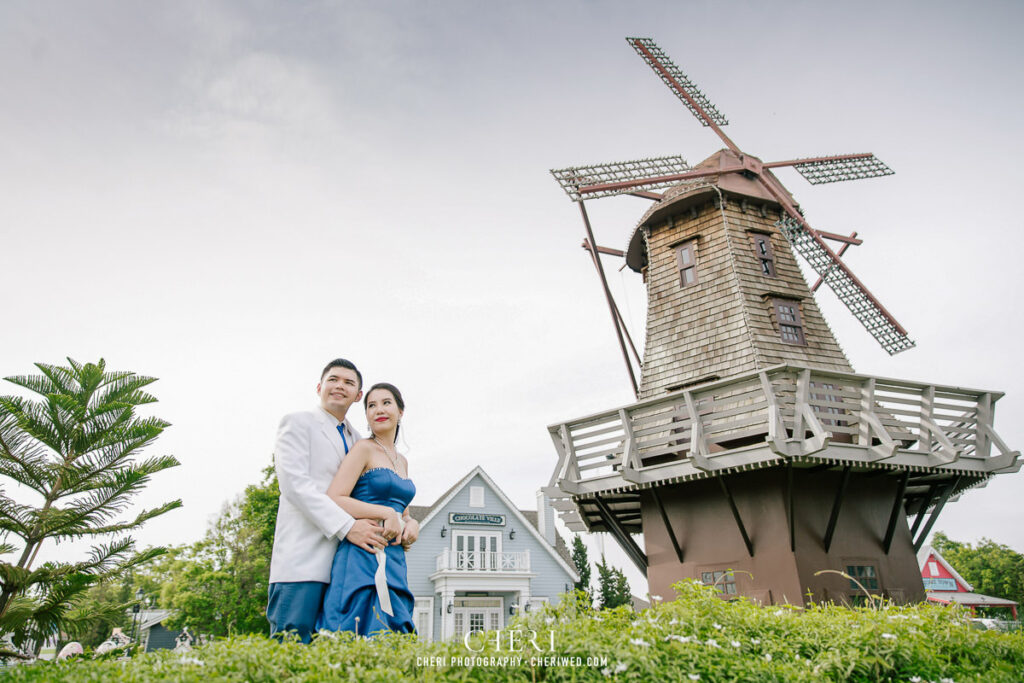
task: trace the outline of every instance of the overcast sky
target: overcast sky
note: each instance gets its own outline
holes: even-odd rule
[[[522,507],[532,508],[556,461],[546,425],[628,403],[633,399],[598,282],[584,250],[578,211],[547,173],[553,167],[672,154],[697,162],[721,148],[623,40],[626,35],[652,36],[731,121],[726,131],[744,150],[767,161],[835,153],[872,151],[897,172],[887,178],[812,187],[790,169],[778,172],[819,230],[859,233],[866,243],[847,252],[848,264],[915,338],[918,347],[890,359],[828,291],[816,296],[857,372],[1007,392],[996,409],[996,430],[1013,449],[1024,445],[1024,375],[1020,361],[1020,174],[1024,5],[1017,2],[822,3],[818,2],[176,2],[12,2],[0,4],[0,160],[3,297],[2,376],[33,372],[32,362],[94,361],[160,378],[151,388],[160,401],[150,412],[173,422],[153,451],[177,455],[183,465],[154,478],[139,503],[148,507],[180,496],[185,507],[151,522],[137,536],[142,544],[196,541],[224,502],[261,478],[281,414],[314,405],[319,369],[336,355],[355,360],[369,382],[390,380],[405,392],[407,448],[419,504],[428,504],[477,463]],[[960,540],[987,536],[1024,552],[1024,525],[1019,524],[1024,475],[1007,475],[949,505],[935,527]],[[648,202],[624,196],[588,203],[599,243],[621,249]],[[636,337],[642,336],[645,304],[639,277],[609,257],[605,266]]]

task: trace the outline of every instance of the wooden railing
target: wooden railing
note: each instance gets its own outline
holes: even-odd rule
[[[1019,469],[1018,452],[1010,450],[993,430],[994,405],[1000,393],[783,365],[684,390],[548,427],[560,459],[549,485],[569,495],[632,487],[638,484],[666,479],[708,476],[716,470],[742,468],[781,458],[812,455],[864,463],[884,462],[901,465],[985,474]]]
[[[529,551],[513,552],[459,551],[445,550],[436,557],[436,570],[507,572],[530,572],[530,560]]]

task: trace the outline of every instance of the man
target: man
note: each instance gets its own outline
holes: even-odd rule
[[[304,643],[309,642],[329,579],[333,558],[339,541],[345,539],[371,553],[383,549],[386,543],[381,527],[373,520],[355,520],[325,494],[347,451],[360,437],[346,419],[347,410],[362,397],[362,378],[355,364],[340,358],[327,363],[317,387],[321,405],[314,410],[285,415],[280,424],[274,454],[276,472],[281,492],[271,562],[267,617],[273,634],[295,631]],[[412,543],[418,535],[418,524],[403,534],[403,542]]]

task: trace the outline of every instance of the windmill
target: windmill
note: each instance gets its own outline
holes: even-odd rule
[[[627,38],[631,46],[696,117],[719,136],[726,147],[694,167],[678,156],[559,169],[551,172],[580,209],[586,233],[585,244],[598,271],[638,402],[548,426],[559,460],[546,490],[570,530],[609,531],[648,578],[652,592],[667,595],[672,582],[689,576],[767,602],[801,603],[808,591],[821,599],[851,600],[844,572],[897,600],[921,599],[924,592],[915,556],[946,503],[997,473],[1017,472],[1019,452],[1010,450],[993,429],[994,407],[1002,393],[855,374],[811,296],[821,283],[827,283],[887,352],[894,354],[914,346],[902,327],[840,259],[859,239],[813,229],[771,169],[791,166],[813,184],[884,176],[893,172],[871,153],[766,162],[742,151],[721,129],[727,122],[707,98],[649,38]],[[610,293],[600,254],[621,255],[631,269],[643,275],[648,291],[647,333],[642,361]],[[624,252],[597,246],[584,200],[622,194],[654,200],[640,219]],[[811,289],[803,278],[794,254],[800,254],[820,278]],[[642,532],[645,549],[633,539]],[[637,383],[634,360],[643,373]]]

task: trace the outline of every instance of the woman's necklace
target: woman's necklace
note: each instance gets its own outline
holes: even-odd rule
[[[385,446],[379,439],[375,434],[372,438],[375,442],[384,452],[388,457],[392,464],[395,472],[398,473],[398,467],[397,450],[393,455]]]

